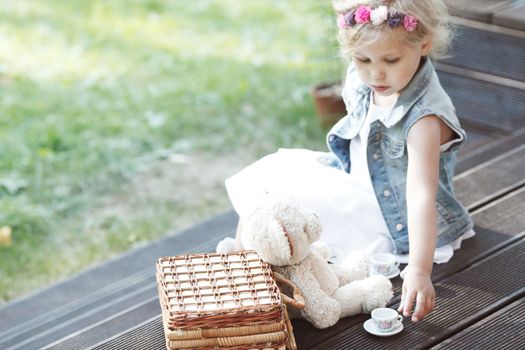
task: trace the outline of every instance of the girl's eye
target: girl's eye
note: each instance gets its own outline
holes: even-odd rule
[[[394,58],[396,59],[388,59],[384,61],[389,64],[393,64],[399,61],[399,58]]]
[[[370,59],[366,58],[356,58],[357,60],[358,61],[362,63],[369,63],[370,61]]]

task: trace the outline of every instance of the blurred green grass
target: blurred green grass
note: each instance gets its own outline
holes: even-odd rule
[[[184,227],[230,208],[221,177],[280,147],[302,147],[324,150],[324,131],[317,123],[309,91],[317,82],[339,79],[343,68],[337,53],[330,1],[308,0],[279,1],[197,0],[192,1],[116,0],[94,1],[22,0],[0,2],[0,226],[11,226],[13,242],[10,246],[0,246],[0,303],[75,272],[115,254]],[[223,170],[208,179],[202,173],[216,167]]]

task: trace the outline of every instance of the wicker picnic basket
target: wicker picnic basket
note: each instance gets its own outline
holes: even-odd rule
[[[304,300],[293,284],[271,270],[269,265],[260,259],[255,251],[243,251],[229,254],[195,254],[160,258],[157,262],[157,283],[167,346],[168,350],[175,349],[234,349],[238,350],[253,349],[297,349],[285,303],[304,308]],[[294,298],[281,294],[275,279],[293,290]]]

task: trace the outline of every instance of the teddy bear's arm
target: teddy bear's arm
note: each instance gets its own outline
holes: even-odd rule
[[[338,277],[340,282],[340,286],[347,284],[353,281],[365,279],[368,275],[368,265],[365,257],[362,253],[358,252],[348,253],[347,255],[342,263],[338,264],[334,264],[330,265]]]
[[[335,272],[324,258],[319,254],[315,251],[312,251],[310,255],[305,259],[310,266],[312,272],[324,291],[330,295],[332,295],[339,286],[339,279]]]

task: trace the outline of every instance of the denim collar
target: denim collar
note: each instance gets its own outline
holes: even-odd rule
[[[331,132],[345,139],[350,139],[356,136],[360,129],[366,115],[370,101],[371,89],[360,81],[355,71],[355,67],[351,67],[352,72],[350,72],[346,82],[346,88],[349,94],[350,104],[354,109],[351,113],[333,128]],[[388,128],[392,127],[402,119],[410,109],[427,90],[434,76],[435,71],[430,59],[424,57],[421,66],[407,86],[401,91],[400,95],[391,110],[389,114],[383,115],[379,117],[379,121]],[[364,110],[358,107],[360,104],[366,106]]]

